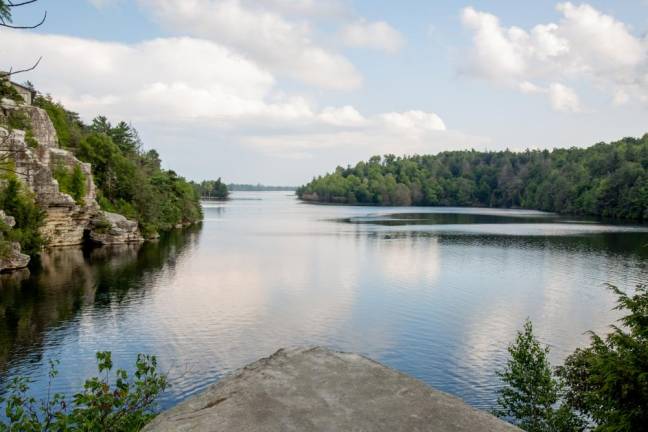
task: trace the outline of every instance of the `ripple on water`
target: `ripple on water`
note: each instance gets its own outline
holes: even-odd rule
[[[238,196],[262,200],[236,200],[204,206],[205,220],[202,226],[164,236],[161,240],[124,254],[60,251],[48,259],[25,280],[1,281],[0,306],[6,317],[0,329],[0,345],[9,348],[0,355],[0,380],[23,374],[35,380],[34,389],[38,395],[46,392],[47,360],[55,357],[62,361],[54,389],[72,394],[85,377],[95,372],[95,351],[111,349],[117,366],[131,369],[137,352],[154,353],[173,384],[161,402],[166,407],[200,391],[232,371],[281,347],[316,345],[363,353],[482,408],[492,407],[499,384],[494,372],[506,362],[506,347],[527,316],[533,320],[540,339],[552,347],[552,361],[559,363],[568,352],[587,342],[586,329],[602,331],[619,315],[611,310],[615,299],[602,285],[608,281],[628,290],[648,276],[647,227],[593,223],[539,212],[484,209],[380,209],[301,205],[281,192]]]

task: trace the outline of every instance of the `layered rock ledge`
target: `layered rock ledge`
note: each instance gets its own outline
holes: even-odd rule
[[[29,120],[31,139],[28,139],[26,131],[15,129],[9,130],[0,126],[0,156],[9,156],[18,179],[25,184],[34,197],[35,201],[45,211],[45,220],[41,232],[49,247],[80,245],[89,237],[93,242],[104,245],[144,242],[137,223],[122,216],[100,210],[97,200],[97,193],[94,183],[90,164],[79,161],[70,150],[60,149],[56,131],[46,111],[37,107],[3,98],[0,102],[0,123],[5,124],[12,113],[22,112]],[[78,166],[85,180],[84,195],[77,200],[62,190],[54,175],[56,170],[72,172]],[[10,270],[26,266],[30,258],[15,248],[11,251],[4,251],[5,261],[0,260],[0,270]]]
[[[492,416],[469,406],[459,399],[438,391],[415,379],[358,354],[336,352],[319,348],[280,350],[271,356],[257,361],[226,377],[200,394],[161,414],[143,430],[148,431],[211,431],[215,432],[344,431],[404,432],[421,431],[451,432],[460,431],[519,431],[519,429]]]

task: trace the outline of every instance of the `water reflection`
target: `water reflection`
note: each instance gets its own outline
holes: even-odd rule
[[[125,249],[57,250],[47,254],[26,273],[1,276],[0,301],[0,380],[22,373],[36,380],[36,391],[45,391],[47,359],[60,358],[62,369],[55,390],[69,392],[94,371],[94,352],[111,349],[118,367],[129,367],[137,352],[157,353],[164,369],[170,372],[173,386],[163,401],[167,407],[219,379],[223,374],[284,346],[321,345],[367,354],[485,409],[492,404],[497,383],[493,372],[506,359],[506,347],[526,317],[532,318],[543,341],[552,345],[554,362],[587,340],[586,329],[602,330],[617,317],[611,310],[614,299],[602,286],[609,281],[627,290],[648,277],[648,236],[645,227],[576,221],[536,212],[477,209],[433,209],[345,207],[303,205],[282,193],[237,193],[230,202],[206,204],[204,226],[173,233],[154,243]]]
[[[170,266],[188,245],[197,240],[200,227],[194,227],[181,234],[176,232],[163,236],[159,242],[141,245],[130,245],[99,248],[63,248],[50,250],[32,261],[30,268],[20,272],[0,275],[0,379],[5,380],[7,371],[11,366],[42,361],[44,339],[49,331],[59,326],[64,326],[77,318],[81,310],[99,310],[119,306],[135,295],[142,296],[147,286],[146,279],[155,276],[162,268]]]

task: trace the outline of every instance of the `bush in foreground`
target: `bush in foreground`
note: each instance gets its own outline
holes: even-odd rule
[[[138,354],[134,375],[130,379],[126,370],[118,369],[111,378],[112,364],[111,352],[97,352],[97,358],[99,377],[93,377],[86,380],[82,391],[74,395],[70,402],[62,393],[48,394],[46,399],[38,401],[28,394],[30,381],[23,377],[14,378],[6,388],[7,396],[0,399],[0,405],[4,405],[5,422],[0,421],[0,432],[19,431],[32,432],[66,431],[138,431],[155,416],[156,399],[169,386],[166,375],[158,373],[156,356]],[[50,384],[57,374],[56,366],[58,362],[50,362]]]
[[[534,336],[531,323],[526,321],[523,331],[519,332],[516,340],[509,348],[510,358],[504,370],[499,372],[504,385],[500,392],[496,414],[510,420],[526,431],[575,431],[590,430],[600,432],[628,432],[642,430],[648,423],[648,287],[640,284],[632,297],[613,286],[608,286],[618,297],[616,309],[628,312],[620,321],[623,327],[613,325],[611,333],[604,338],[592,332],[590,347],[578,349],[566,358],[564,365],[552,370],[547,359],[548,348],[542,346]]]

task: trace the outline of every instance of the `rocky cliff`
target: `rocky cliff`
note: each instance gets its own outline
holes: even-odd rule
[[[19,103],[3,98],[0,102],[0,124],[4,124],[13,112],[20,111],[26,115],[31,126],[28,137],[24,130],[0,128],[0,140],[4,143],[0,147],[0,156],[8,153],[12,162],[17,176],[34,195],[36,202],[47,213],[42,231],[49,247],[78,245],[89,239],[100,244],[118,244],[144,241],[137,223],[101,210],[96,200],[96,189],[93,181],[91,165],[78,160],[72,153],[59,147],[56,131],[47,113],[40,108]],[[76,167],[80,168],[85,180],[84,195],[75,199],[68,194],[63,192],[53,174],[55,170],[65,170],[71,173]]]

